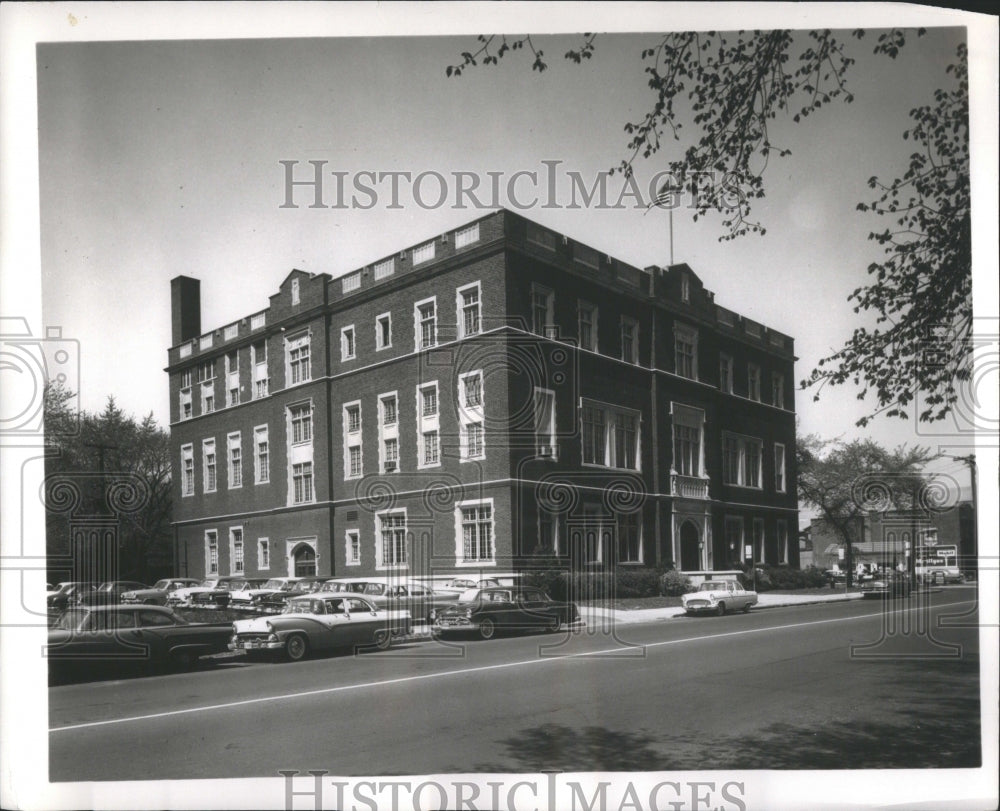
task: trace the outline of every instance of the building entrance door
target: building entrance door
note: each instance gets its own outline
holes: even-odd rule
[[[303,543],[293,551],[293,575],[297,577],[312,576],[316,574],[316,552],[309,546]]]
[[[681,571],[696,571],[702,568],[699,546],[699,535],[697,527],[689,521],[685,521],[680,528]]]

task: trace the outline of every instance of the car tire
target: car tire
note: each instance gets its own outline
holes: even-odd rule
[[[306,638],[303,634],[296,633],[288,637],[285,646],[285,652],[286,658],[290,661],[299,661],[305,658],[308,652],[308,644]]]
[[[560,619],[558,616],[554,616],[544,627],[544,631],[547,633],[556,633],[559,631],[562,624]]]
[[[388,650],[391,646],[392,638],[390,632],[384,629],[380,629],[374,633],[374,645],[377,650],[382,651]]]
[[[742,610],[745,614],[750,612],[751,608],[751,604],[749,602],[744,605]]]
[[[726,611],[726,607],[724,602],[720,602],[716,609],[716,615],[721,617],[725,615]]]
[[[480,621],[478,630],[481,638],[485,640],[490,640],[495,636],[496,630],[495,624],[490,618],[485,618]]]
[[[171,653],[171,663],[178,668],[185,670],[192,670],[197,664],[199,657],[191,651],[183,650]]]

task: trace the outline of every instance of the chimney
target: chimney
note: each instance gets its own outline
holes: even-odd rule
[[[176,346],[201,334],[200,316],[200,280],[189,277],[179,276],[171,280],[172,328],[172,346]]]

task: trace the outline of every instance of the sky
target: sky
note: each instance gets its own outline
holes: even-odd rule
[[[624,122],[637,119],[651,104],[639,52],[656,41],[652,34],[602,34],[592,59],[577,67],[561,57],[578,36],[537,37],[551,67],[539,75],[526,54],[511,53],[498,65],[467,70],[461,78],[446,78],[444,68],[476,44],[472,35],[442,36],[43,43],[37,51],[42,304],[44,324],[61,326],[63,337],[80,342],[78,392],[83,409],[100,410],[110,394],[125,411],[168,423],[166,351],[170,343],[169,279],[181,274],[201,279],[202,329],[207,332],[261,309],[292,267],[337,276],[483,214],[474,207],[455,209],[454,172],[473,172],[488,188],[487,172],[501,172],[505,184],[519,170],[546,176],[547,164],[556,167],[556,205],[549,207],[544,178],[533,191],[524,177],[514,194],[527,216],[639,267],[670,262],[669,218],[665,212],[592,207],[569,208],[569,172],[578,172],[588,184],[627,154]],[[872,54],[876,31],[859,43],[843,32],[855,64],[848,78],[854,104],[836,103],[798,124],[780,116],[771,126],[771,140],[793,152],[766,167],[767,198],[753,208],[768,233],[720,243],[723,227],[717,214],[694,222],[684,208],[674,213],[673,257],[692,266],[720,304],[794,337],[800,381],[860,323],[847,299],[882,251],[867,235],[890,224],[854,210],[859,201],[872,199],[865,181],[874,174],[888,180],[903,173],[909,150],[901,136],[913,107],[930,101],[966,32],[953,27],[933,29],[907,46],[895,61]],[[813,403],[814,389],[796,394],[801,433],[833,438],[872,437],[887,445],[922,444],[959,456],[968,438],[946,426],[929,434],[911,421],[880,419],[862,431],[854,424],[874,403],[858,401],[851,386],[829,388]],[[436,207],[438,184],[431,175],[417,195],[406,184],[394,209],[387,183],[377,184],[379,199],[372,208],[311,209],[308,189],[295,191],[296,208],[285,208],[285,161],[296,161],[296,179],[310,178],[310,160],[323,160],[328,172],[437,172],[448,181],[448,200]],[[641,189],[682,147],[669,143],[660,155],[634,165]],[[968,482],[961,465],[945,460],[937,468]],[[324,203],[336,198],[332,175],[327,177]],[[620,179],[611,178],[609,198],[618,199]]]

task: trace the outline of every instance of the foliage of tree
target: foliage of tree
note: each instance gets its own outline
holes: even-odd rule
[[[164,574],[171,561],[171,508],[169,435],[157,425],[151,413],[140,420],[124,413],[110,396],[102,413],[75,412],[68,406],[74,395],[58,384],[48,384],[45,391],[44,409],[46,440],[46,463],[47,547],[50,557],[69,558],[73,552],[70,535],[74,524],[84,517],[114,517],[118,534],[118,569],[120,579],[134,579],[146,582]]]
[[[826,523],[841,539],[845,548],[848,585],[852,576],[853,545],[864,539],[859,535],[865,517],[872,512],[883,512],[892,509],[915,509],[926,478],[920,473],[923,467],[937,456],[924,447],[909,448],[901,446],[889,451],[872,440],[855,440],[849,443],[823,440],[815,435],[809,435],[797,441],[797,482],[799,504],[815,508]]]
[[[963,44],[948,71],[957,86],[934,92],[934,102],[911,111],[914,124],[902,137],[917,144],[905,175],[885,185],[874,176],[868,183],[880,196],[857,206],[863,211],[897,218],[895,226],[869,235],[886,249],[886,259],[867,268],[873,282],[852,292],[855,312],[872,311],[877,317],[876,329],[858,328],[842,348],[822,360],[803,385],[837,385],[849,382],[861,387],[859,400],[873,390],[878,404],[858,422],[864,426],[878,413],[907,419],[907,406],[920,394],[919,420],[940,420],[953,409],[959,395],[955,384],[971,376],[971,245],[970,240],[967,53]],[[770,157],[790,155],[788,147],[772,142],[768,125],[781,113],[798,122],[837,101],[853,101],[847,82],[853,62],[843,39],[828,30],[801,32],[781,31],[677,32],[656,35],[640,55],[652,94],[650,107],[638,120],[625,123],[626,154],[612,170],[630,175],[637,157],[649,158],[680,139],[686,123],[695,133],[679,156],[665,162],[669,179],[660,194],[677,189],[693,201],[695,219],[713,210],[723,216],[722,241],[766,229],[750,216],[753,202],[766,196],[765,173]],[[447,76],[459,76],[476,65],[495,65],[510,52],[532,53],[532,70],[547,70],[545,55],[531,37],[479,36],[477,49],[462,52],[460,63],[446,67]],[[877,36],[874,52],[895,59],[907,41],[908,31],[894,28]],[[580,44],[564,54],[575,65],[593,59],[596,35],[584,34]],[[867,32],[855,29],[850,35],[861,40]]]

